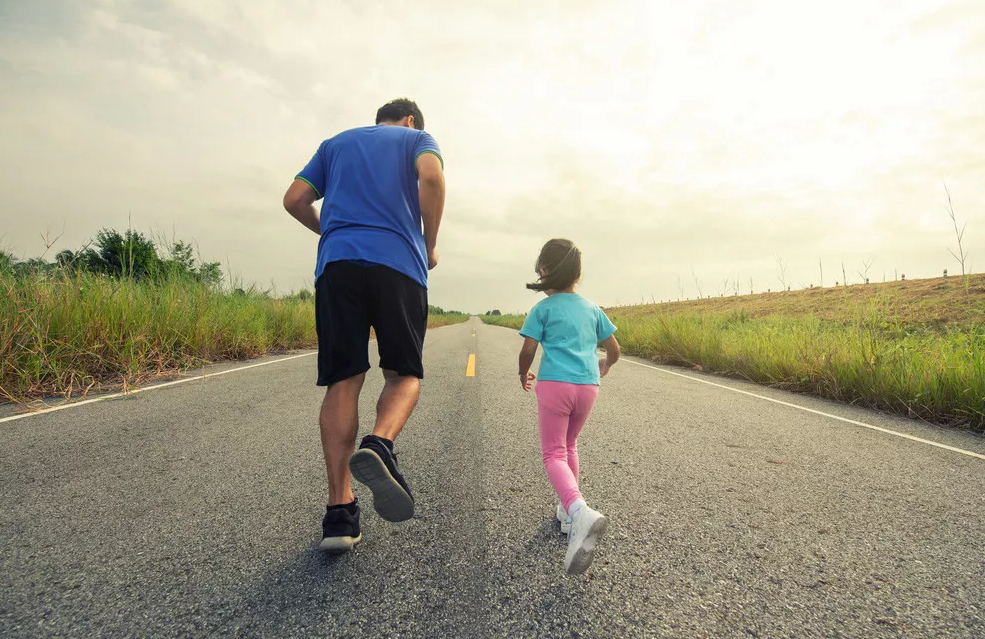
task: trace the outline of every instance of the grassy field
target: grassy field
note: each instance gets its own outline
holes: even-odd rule
[[[693,367],[777,387],[978,431],[985,431],[985,275],[973,275],[966,282],[957,277],[837,287],[605,309],[619,328],[617,335],[625,352],[662,363]],[[520,328],[522,316],[483,316],[485,322]]]
[[[188,368],[224,360],[241,359],[316,345],[314,303],[310,294],[278,299],[256,292],[221,292],[182,277],[143,282],[86,274],[50,277],[0,275],[0,401],[24,402],[50,396],[76,397],[94,389],[125,388],[176,374]],[[464,321],[468,316],[460,314],[430,315],[429,327]]]

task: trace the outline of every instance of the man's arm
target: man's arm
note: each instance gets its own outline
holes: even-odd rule
[[[285,194],[283,201],[284,208],[297,220],[306,227],[320,236],[321,232],[319,213],[312,204],[319,198],[317,194],[310,184],[304,180],[297,178],[290,186]]]
[[[445,195],[445,186],[442,165],[438,156],[430,152],[424,152],[419,155],[415,161],[419,182],[419,201],[422,214],[423,228],[430,270],[437,265],[438,258],[436,250],[438,231],[442,217]]]

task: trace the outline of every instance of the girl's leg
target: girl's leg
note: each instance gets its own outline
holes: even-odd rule
[[[573,407],[569,419],[566,440],[567,463],[577,483],[579,476],[579,465],[577,449],[577,438],[589,416],[599,392],[599,387],[595,385],[579,385],[575,387]]]
[[[573,502],[581,497],[575,476],[569,466],[567,456],[567,434],[572,406],[574,385],[561,382],[543,381],[536,384],[538,404],[539,427],[543,462],[550,481],[565,509]]]

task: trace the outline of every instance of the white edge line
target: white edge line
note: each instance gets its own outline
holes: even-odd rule
[[[283,357],[273,360],[185,378],[123,392],[114,393],[76,402],[71,402],[32,412],[22,413],[6,417],[0,419],[0,423],[10,422],[31,417],[117,398],[134,395],[147,391],[156,390],[189,382],[223,375],[231,373],[314,355],[317,353],[313,352]]]
[[[985,455],[913,436],[903,433],[831,414],[801,406],[791,403],[713,382],[689,375],[667,370],[628,359],[625,359],[629,363],[663,373],[680,377],[730,391],[746,395],[771,402],[858,426],[928,445],[980,459],[985,460]]]

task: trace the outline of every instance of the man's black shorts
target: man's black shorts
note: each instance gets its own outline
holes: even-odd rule
[[[408,276],[383,265],[364,265],[346,261],[329,262],[316,282],[316,328],[319,342],[318,365],[318,386],[327,386],[365,372],[370,368],[368,349],[370,326],[375,330],[381,368],[394,371],[401,376],[424,377],[422,354],[428,314],[427,289]]]

